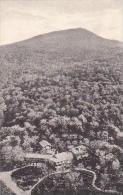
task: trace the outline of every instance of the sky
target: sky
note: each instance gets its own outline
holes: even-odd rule
[[[7,44],[27,39],[34,36],[41,34],[65,29],[76,28],[84,28],[89,30],[101,36],[109,39],[113,39],[123,41],[123,0],[0,0],[0,45]]]

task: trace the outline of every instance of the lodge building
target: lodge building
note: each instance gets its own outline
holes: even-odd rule
[[[53,165],[57,172],[58,171],[63,171],[70,168],[72,164],[73,156],[74,155],[70,152],[61,152],[63,153],[59,153],[52,156],[53,155],[46,155],[30,153],[25,154],[25,159],[28,164],[28,165],[32,166],[41,167],[42,163],[48,163]]]

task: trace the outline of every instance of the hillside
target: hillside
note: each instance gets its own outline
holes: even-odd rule
[[[48,62],[57,64],[57,62],[70,62],[68,63],[79,61],[81,62],[86,59],[90,59],[101,56],[107,56],[116,53],[121,50],[121,43],[117,41],[113,41],[106,39],[100,37],[95,34],[84,29],[78,28],[80,29],[73,29],[54,32],[42,35],[37,36],[27,40],[12,44],[0,47],[0,59],[3,66],[7,63],[13,63],[17,65],[23,65],[21,64],[25,63],[28,65],[32,64],[39,65],[46,65]]]
[[[122,170],[122,163],[120,160],[121,151],[117,132],[122,131],[123,127],[123,55],[122,44],[117,41],[113,41],[102,38],[90,32],[83,29],[73,29],[63,31],[50,33],[38,36],[28,40],[0,47],[1,70],[0,81],[3,85],[2,96],[0,100],[0,127],[1,170],[10,169],[19,165],[24,162],[24,152],[29,153],[47,153],[47,150],[43,150],[42,143],[44,140],[50,144],[51,148],[49,152],[55,151],[58,152],[65,152],[74,147],[85,146],[86,157],[80,154],[80,160],[75,156],[72,166],[85,168],[94,171],[97,176],[96,185],[103,190],[108,189],[116,190],[118,180],[123,175]]]
[[[15,43],[8,45],[0,46],[0,68],[1,66],[0,75],[0,80],[1,84],[7,82],[8,77],[10,78],[12,73],[12,77],[19,72],[19,76],[23,71],[33,71],[36,69],[43,71],[51,72],[55,69],[60,69],[65,67],[74,66],[79,63],[82,67],[83,62],[87,61],[91,61],[98,58],[105,59],[109,59],[111,62],[120,64],[123,59],[123,50],[122,43],[102,38],[93,33],[81,28],[76,29],[72,29],[54,32],[49,33],[42,35],[37,36],[30,39]]]

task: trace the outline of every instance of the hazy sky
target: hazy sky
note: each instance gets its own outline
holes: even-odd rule
[[[123,0],[0,0],[0,44],[6,44],[26,39],[34,36],[52,31],[71,28],[75,28],[82,27],[94,32],[99,35],[110,39],[114,39],[123,41]]]

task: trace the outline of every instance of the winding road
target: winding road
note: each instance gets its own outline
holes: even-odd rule
[[[0,172],[0,180],[13,192],[17,195],[31,195],[31,191],[35,189],[34,188],[38,186],[46,177],[47,179],[47,175],[41,178],[30,190],[24,191],[17,186],[17,185],[12,179],[11,175],[18,170],[22,169],[23,168],[29,167],[29,165],[27,166],[25,166],[21,168],[18,168],[14,170],[6,172]],[[93,176],[92,185],[95,189],[95,190],[102,191],[99,187],[98,189],[96,185],[95,186],[96,176],[95,172],[82,168],[84,169],[81,169],[75,168],[76,171],[85,172],[85,171]],[[107,190],[104,192],[109,192],[111,194],[117,194],[117,192],[112,190]],[[52,175],[53,175],[61,173],[62,172],[58,171],[56,172],[49,174]],[[65,173],[70,172],[70,170],[66,170],[66,171],[63,172]]]
[[[17,195],[26,195],[26,194],[24,194],[23,190],[20,189],[17,185],[12,179],[11,177],[12,171],[8,171],[10,172],[1,172],[0,175],[0,179],[10,190],[11,188],[11,191],[15,193]],[[27,195],[30,195],[28,193]]]
[[[47,179],[47,175],[41,178],[30,190],[26,191],[24,191],[18,187],[18,185],[13,181],[11,175],[12,177],[12,174],[21,169],[28,167],[30,167],[30,165],[27,165],[20,168],[17,168],[11,171],[5,172],[0,172],[0,180],[13,192],[17,195],[31,195],[31,191],[34,190],[35,187],[39,185],[39,183],[41,183],[46,177]],[[92,182],[92,186],[96,189],[94,190],[103,191],[95,185],[95,184],[97,177],[94,171],[89,170],[82,168],[84,169],[75,168],[75,170],[87,172],[88,174],[92,174],[93,178]],[[104,192],[109,192],[111,194],[117,194],[117,192],[112,190],[107,190]],[[46,160],[49,158],[48,154],[47,156],[43,155],[41,157]],[[51,173],[50,175],[61,173],[62,172],[53,172],[55,173]],[[70,172],[70,170],[66,170],[65,172]],[[119,147],[117,148],[120,148],[123,152],[123,149]],[[52,159],[51,156],[50,157]]]

